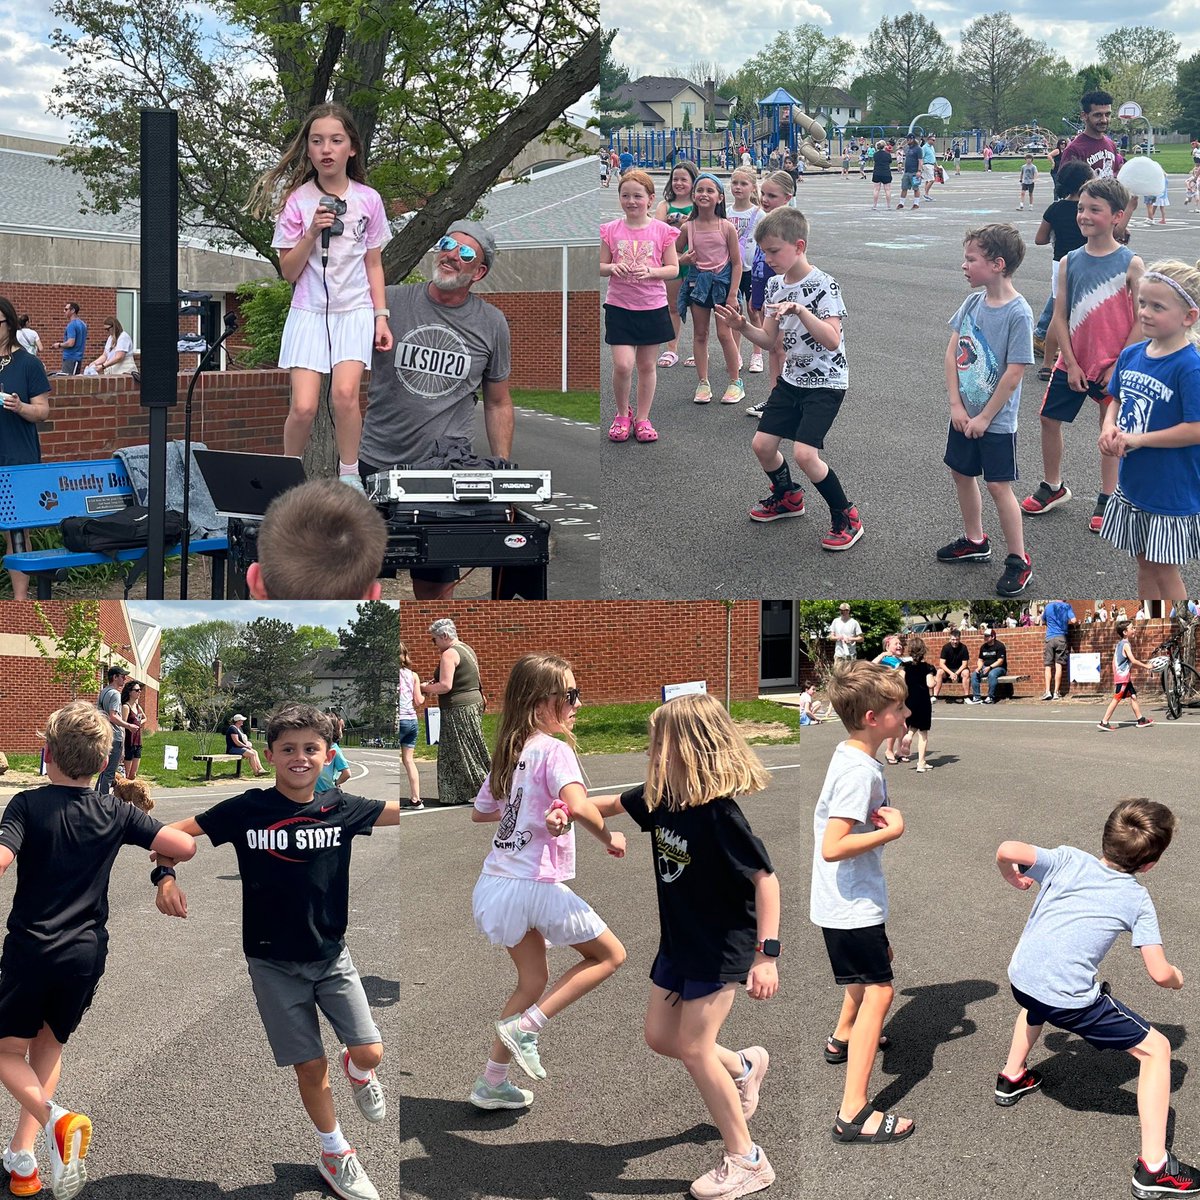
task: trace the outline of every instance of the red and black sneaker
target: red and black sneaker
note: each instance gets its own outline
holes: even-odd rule
[[[844,551],[852,547],[863,535],[863,526],[856,507],[852,505],[850,507],[833,515],[833,522],[831,530],[821,538],[821,547],[829,551]]]
[[[1008,554],[1005,560],[1005,570],[996,586],[997,595],[1008,597],[1017,596],[1025,590],[1034,575],[1029,555]]]
[[[1013,1106],[1023,1095],[1040,1089],[1042,1085],[1042,1077],[1036,1072],[1026,1068],[1020,1078],[1014,1082],[1003,1074],[998,1075],[995,1090],[995,1101],[998,1106]]]
[[[1158,1170],[1151,1171],[1140,1156],[1135,1166],[1131,1184],[1132,1195],[1140,1200],[1154,1200],[1158,1197],[1200,1193],[1200,1174],[1194,1166],[1182,1162],[1169,1152],[1164,1163]]]
[[[1021,501],[1021,507],[1024,512],[1031,515],[1036,515],[1047,512],[1071,499],[1072,494],[1069,488],[1063,483],[1056,489],[1052,489],[1046,481],[1042,481],[1034,493]]]
[[[755,504],[749,511],[750,518],[757,522],[769,522],[784,518],[803,515],[805,510],[803,489],[796,487],[778,496],[773,492],[769,497]]]
[[[939,562],[989,561],[991,557],[991,549],[989,540],[985,534],[981,542],[976,542],[964,536],[958,538],[953,542],[939,549],[935,554]]]
[[[1108,497],[1098,498],[1092,515],[1089,521],[1089,531],[1099,534],[1103,524],[1104,515],[1107,505]]]

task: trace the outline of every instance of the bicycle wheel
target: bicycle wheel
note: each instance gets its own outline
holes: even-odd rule
[[[1179,669],[1180,673],[1178,677],[1180,700],[1181,707],[1200,700],[1200,672],[1188,665],[1182,663]]]
[[[1162,674],[1162,684],[1166,701],[1167,715],[1170,720],[1176,719],[1181,715],[1182,705],[1180,682],[1180,672],[1183,666],[1172,659]]]

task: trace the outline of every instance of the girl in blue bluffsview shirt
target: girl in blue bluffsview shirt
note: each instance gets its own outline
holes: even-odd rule
[[[1101,535],[1138,559],[1138,596],[1184,602],[1188,596],[1179,568],[1200,556],[1200,357],[1195,338],[1200,311],[1200,269],[1175,260],[1154,263],[1142,278],[1136,299],[1141,330],[1149,340],[1127,347],[1118,358],[1109,383],[1109,393],[1120,402],[1107,405],[1099,441],[1101,453],[1120,458],[1119,484],[1105,512]]]

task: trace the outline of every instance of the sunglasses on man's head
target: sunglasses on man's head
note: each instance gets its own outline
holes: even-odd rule
[[[465,263],[473,263],[479,254],[475,249],[460,242],[447,234],[438,241],[436,248],[439,252],[445,252],[456,250],[461,261]]]

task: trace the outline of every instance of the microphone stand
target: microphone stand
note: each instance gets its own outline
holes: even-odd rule
[[[180,592],[181,598],[186,599],[188,595],[188,558],[190,539],[190,500],[191,444],[193,394],[201,374],[212,361],[216,353],[224,343],[237,329],[237,315],[233,312],[227,312],[224,317],[224,332],[208,349],[201,358],[192,376],[187,393],[185,407],[183,460],[184,477],[183,528],[180,550],[181,555]]]

